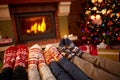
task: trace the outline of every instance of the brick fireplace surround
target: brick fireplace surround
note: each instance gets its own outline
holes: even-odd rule
[[[59,42],[60,38],[59,26],[59,22],[58,17],[61,16],[68,16],[70,12],[70,8],[71,2],[73,0],[15,0],[17,1],[11,0],[1,0],[0,3],[1,4],[8,4],[11,18],[12,22],[13,28],[15,39],[15,43],[18,44],[19,44],[18,35],[16,28],[16,23],[14,22],[16,22],[15,18],[15,14],[24,13],[39,12],[43,12],[50,11],[55,12],[55,18],[56,34],[56,38],[54,39],[46,39],[38,41],[29,41],[27,42],[27,46],[30,46],[36,43],[41,44],[39,45],[43,45],[51,43],[55,43]]]

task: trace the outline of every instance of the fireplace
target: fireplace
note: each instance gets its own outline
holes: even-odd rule
[[[50,4],[44,3],[44,4],[37,3],[35,4],[19,4],[9,5],[9,8],[12,22],[14,31],[15,39],[16,44],[22,43],[26,43],[32,41],[38,41],[50,39],[56,39],[60,38],[59,33],[58,19],[57,12],[57,4],[55,3],[48,3]]]
[[[32,13],[16,14],[15,16],[16,24],[17,32],[19,43],[24,43],[29,41],[38,40],[49,39],[56,38],[56,33],[55,20],[54,13],[52,12],[44,12],[38,13],[34,12],[36,13]]]
[[[12,23],[13,27],[14,34],[15,38],[15,42],[16,44],[23,43],[28,43],[32,41],[37,41],[41,41],[41,42],[46,44],[51,42],[55,42],[59,40],[60,40],[61,36],[61,32],[63,35],[69,32],[67,31],[62,32],[60,27],[60,29],[59,31],[60,22],[62,22],[59,17],[60,16],[68,16],[68,15],[70,11],[70,7],[71,3],[70,0],[51,0],[53,1],[45,0],[32,0],[24,3],[24,0],[23,1],[23,2],[18,0],[18,2],[17,2],[13,4],[10,1],[10,4],[8,5],[10,13]],[[35,42],[31,42],[33,43]]]

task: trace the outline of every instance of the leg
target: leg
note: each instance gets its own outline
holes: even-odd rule
[[[54,58],[55,62],[56,60],[60,66],[72,76],[74,80],[88,80],[89,79],[88,76],[85,75],[81,70],[68,60],[62,56],[56,48],[57,47],[55,47],[51,45],[51,47],[49,44],[48,49],[48,51],[50,55]]]
[[[99,68],[95,66],[91,63],[87,61],[76,56],[75,55],[73,62],[73,63],[77,65],[77,67],[78,67],[84,72],[91,78],[94,80],[119,80],[120,78],[120,77],[115,76]]]
[[[120,77],[120,62],[118,62],[104,58],[98,57],[99,56],[94,56],[84,53],[81,57],[86,60],[101,68],[111,73]]]
[[[75,55],[79,56],[88,61],[103,69],[111,73],[112,74],[119,76],[120,76],[120,63],[118,62],[113,61],[108,59],[97,57],[99,56],[94,56],[87,54],[83,53],[82,55],[82,52],[78,47],[73,44],[73,42],[72,42],[68,39],[66,39],[66,43],[69,47],[68,48],[71,52],[75,53]]]
[[[72,78],[69,74],[65,72],[63,68],[56,62],[54,60],[50,54],[49,56],[49,52],[45,49],[45,53],[44,54],[47,65],[49,66],[52,72],[55,76],[57,79],[58,80],[72,80]]]
[[[38,62],[40,50],[40,47],[39,46],[35,44],[36,45],[31,46],[29,50],[28,59],[28,80],[34,80],[32,79],[39,80],[40,80],[40,75],[38,69]]]
[[[7,49],[6,50],[4,54],[3,66],[1,72],[0,76],[0,80],[12,80],[13,72],[13,68],[15,63],[15,59],[16,53],[17,48],[13,46],[12,46]]]
[[[42,50],[40,51],[39,64],[38,68],[39,68],[39,73],[40,73],[41,77],[42,80],[56,80],[55,76],[53,75],[53,73],[51,72],[51,70],[46,63],[49,63],[47,61],[50,61],[48,59],[49,56],[47,56],[44,54],[44,56],[43,56],[43,51]],[[45,59],[47,57],[47,60],[45,64]],[[45,58],[44,58],[45,57]]]
[[[28,48],[24,45],[18,45],[17,48],[16,58],[13,72],[13,80],[27,80],[27,74],[26,70],[27,66],[27,62]]]

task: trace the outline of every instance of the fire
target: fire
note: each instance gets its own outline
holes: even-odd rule
[[[46,28],[45,19],[43,16],[41,24],[36,22],[32,25],[30,29],[26,30],[27,34],[28,33],[34,32],[36,34],[38,32],[45,32]]]

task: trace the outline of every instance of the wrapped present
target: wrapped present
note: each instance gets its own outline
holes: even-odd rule
[[[110,59],[117,61],[119,61],[119,56],[120,54],[118,49],[98,49],[97,52],[98,52],[98,56]]]

